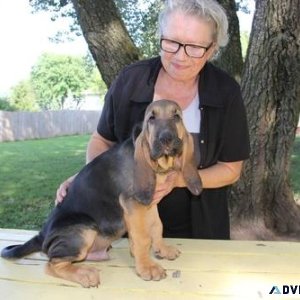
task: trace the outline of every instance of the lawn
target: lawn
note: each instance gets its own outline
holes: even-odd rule
[[[40,227],[54,204],[56,190],[60,183],[71,175],[76,173],[85,163],[85,151],[89,136],[84,136],[58,137],[54,138],[37,140],[14,142],[0,143],[0,227],[13,228],[36,229]]]
[[[82,136],[60,137],[47,139],[16,142],[0,143],[0,227],[9,228],[39,229],[54,204],[56,189],[63,180],[76,173],[85,163],[85,151],[89,136]],[[292,183],[296,198],[300,200],[300,137],[297,137],[294,145],[294,149],[291,161],[291,175]]]

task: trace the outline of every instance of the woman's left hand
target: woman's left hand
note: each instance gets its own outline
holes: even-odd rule
[[[166,180],[162,183],[156,184],[155,192],[154,192],[152,204],[157,204],[168,194],[176,187],[183,187],[184,185],[184,181],[181,172],[172,171],[167,175]]]

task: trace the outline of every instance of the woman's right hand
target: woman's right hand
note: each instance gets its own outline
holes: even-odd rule
[[[91,161],[97,156],[106,151],[110,148],[116,143],[111,141],[110,141],[101,136],[98,132],[95,131],[92,135],[88,144],[87,148],[86,159],[86,163],[87,163]],[[70,177],[61,184],[57,190],[56,194],[55,205],[56,205],[62,202],[65,196],[67,195],[68,189],[78,173],[76,173],[76,174]]]
[[[67,194],[68,189],[71,184],[76,176],[77,176],[77,172],[76,174],[70,177],[61,184],[57,190],[56,194],[55,205],[56,205],[62,202],[64,198]]]

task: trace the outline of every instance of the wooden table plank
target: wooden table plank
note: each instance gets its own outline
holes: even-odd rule
[[[127,239],[122,239],[114,244],[113,248],[110,252],[111,259],[103,262],[84,262],[100,269],[101,286],[97,289],[85,289],[74,283],[49,276],[44,273],[44,267],[47,262],[47,257],[38,253],[16,261],[0,260],[0,287],[1,299],[17,300],[54,299],[98,299],[102,298],[117,299],[219,299],[271,299],[268,294],[273,285],[300,285],[300,243],[291,242],[226,241],[191,240],[179,239],[168,239],[168,243],[175,245],[181,250],[182,254],[176,261],[161,260],[160,264],[167,270],[167,279],[158,282],[142,281],[134,272],[134,262],[129,253]],[[6,230],[0,229],[0,249],[10,244],[24,242],[36,232],[17,230]]]

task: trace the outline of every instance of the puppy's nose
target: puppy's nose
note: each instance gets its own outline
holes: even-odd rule
[[[174,138],[174,134],[168,130],[163,130],[165,131],[160,132],[159,137],[158,137],[160,142],[164,145],[169,145],[167,144],[171,143]]]

